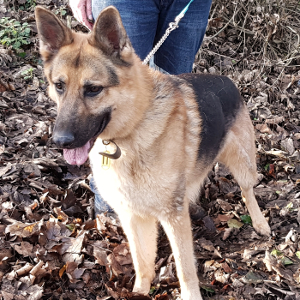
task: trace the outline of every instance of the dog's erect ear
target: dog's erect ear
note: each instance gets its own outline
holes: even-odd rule
[[[72,41],[72,34],[71,30],[58,19],[53,13],[46,9],[38,5],[35,9],[35,14],[38,33],[40,41],[40,52],[44,61],[48,61],[51,57],[55,55],[62,46],[70,44]]]
[[[125,46],[131,48],[131,44],[125,30],[119,13],[117,9],[113,6],[109,6],[102,11],[98,17],[95,23],[90,41],[93,46],[98,47],[107,55],[114,56],[121,56],[121,53]]]

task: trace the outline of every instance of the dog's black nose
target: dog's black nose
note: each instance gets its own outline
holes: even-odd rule
[[[63,148],[68,148],[75,140],[75,138],[73,134],[69,132],[60,132],[54,131],[52,139],[53,141],[58,147]]]

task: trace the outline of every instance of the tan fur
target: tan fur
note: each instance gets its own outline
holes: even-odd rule
[[[136,273],[134,291],[147,294],[155,274],[154,269],[156,253],[157,223],[161,223],[170,241],[176,262],[177,272],[181,287],[182,300],[201,300],[194,258],[190,219],[188,210],[189,202],[197,199],[203,181],[215,162],[198,161],[197,154],[200,141],[201,120],[193,89],[185,84],[177,85],[179,79],[152,70],[142,64],[134,52],[120,27],[122,46],[117,54],[105,39],[99,41],[93,34],[87,35],[71,33],[65,28],[58,34],[58,40],[65,40],[59,36],[67,36],[72,42],[68,44],[63,43],[53,51],[47,46],[47,40],[43,31],[43,20],[56,18],[42,8],[37,8],[37,23],[41,38],[41,53],[45,62],[45,72],[49,82],[49,95],[58,105],[58,118],[65,118],[67,123],[73,116],[69,111],[75,112],[85,124],[91,116],[99,113],[108,107],[112,107],[111,121],[97,139],[89,155],[95,181],[101,195],[118,214],[129,242]],[[229,167],[243,190],[243,197],[253,221],[254,228],[261,234],[270,235],[270,229],[258,206],[252,190],[256,180],[255,150],[253,128],[245,106],[242,106],[230,129],[216,159]],[[109,170],[104,170],[101,166],[102,157],[98,153],[104,150],[102,139],[113,140],[120,148],[123,154],[118,160],[112,160]],[[104,87],[103,91],[91,101],[84,99],[82,89],[87,80]],[[102,12],[95,26],[107,29],[101,22],[106,16],[120,22],[115,9],[110,7]],[[58,95],[53,84],[61,77],[66,84],[66,92],[62,95]],[[118,84],[112,85],[113,77],[108,71],[111,67],[118,77]],[[62,26],[57,19],[56,29]],[[126,62],[128,66],[123,63],[119,58]]]

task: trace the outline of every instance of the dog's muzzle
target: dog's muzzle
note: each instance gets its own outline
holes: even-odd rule
[[[60,148],[67,148],[74,143],[75,139],[75,137],[71,132],[55,131],[54,131],[52,139],[55,144]]]

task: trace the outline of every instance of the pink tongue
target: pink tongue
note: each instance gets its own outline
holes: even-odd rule
[[[79,148],[71,149],[63,149],[63,154],[65,159],[69,164],[74,165],[83,165],[88,158],[88,154],[90,149],[90,141],[88,141],[85,145]]]

